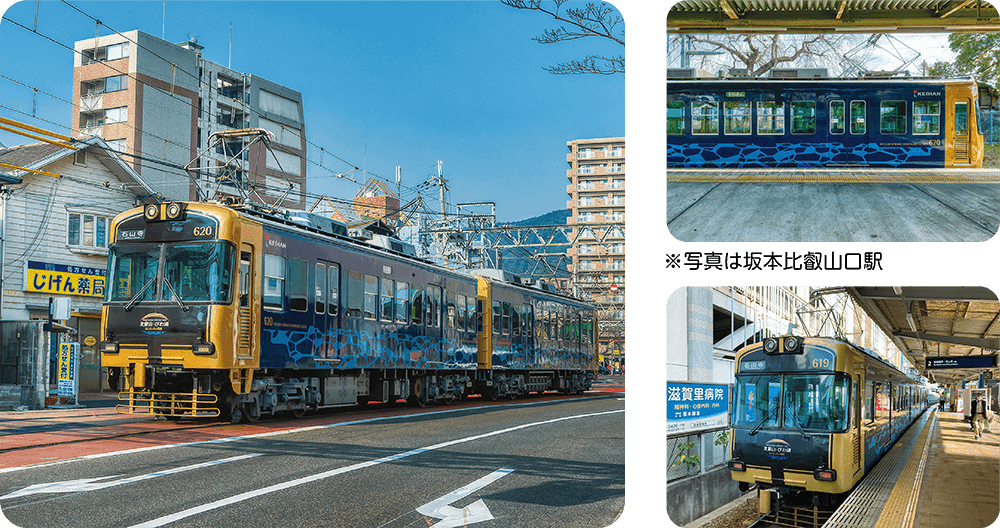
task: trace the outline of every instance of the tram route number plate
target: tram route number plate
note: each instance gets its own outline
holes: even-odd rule
[[[745,97],[745,92],[726,92],[726,97],[742,98]]]

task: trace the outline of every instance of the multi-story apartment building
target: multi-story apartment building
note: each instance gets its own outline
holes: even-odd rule
[[[242,153],[245,140],[235,139],[215,146],[199,159],[199,167],[218,167],[235,154],[237,158],[228,172],[219,168],[199,170],[198,184],[209,197],[219,191],[237,195],[235,185],[252,183],[264,199],[280,197],[292,185],[293,190],[283,203],[284,207],[305,208],[306,148],[302,93],[251,74],[242,73],[204,59],[195,39],[177,45],[137,30],[75,42],[73,134],[78,138],[97,134],[124,157],[156,191],[169,199],[196,199],[196,185],[182,168],[205,150],[212,132],[255,127],[264,128],[274,134],[270,152],[257,146]]]
[[[624,340],[625,251],[624,227],[625,217],[625,138],[613,138],[568,140],[567,171],[570,216],[567,223],[575,228],[572,233],[578,234],[577,241],[567,252],[571,260],[570,270],[579,295],[598,305],[601,347],[606,359],[612,358],[615,349],[623,354]]]

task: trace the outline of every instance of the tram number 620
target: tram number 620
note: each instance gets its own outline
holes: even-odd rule
[[[812,364],[812,368],[830,368],[830,359],[822,359],[816,358],[818,359],[813,359]]]
[[[213,226],[197,226],[193,228],[192,234],[195,236],[212,236],[213,230]]]

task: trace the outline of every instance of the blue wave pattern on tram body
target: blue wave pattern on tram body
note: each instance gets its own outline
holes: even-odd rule
[[[374,333],[340,329],[325,333],[313,326],[304,331],[296,331],[267,329],[263,330],[261,368],[335,368],[340,369],[369,368],[458,369],[476,369],[478,364],[478,353],[474,344],[459,345],[456,339],[440,339],[396,333]],[[517,369],[548,368],[579,368],[586,362],[571,350],[546,347],[533,354],[522,345],[517,344],[507,348],[495,348],[492,355],[494,368]]]
[[[846,151],[843,144],[835,143],[802,144],[780,143],[773,146],[765,146],[746,143],[718,144],[702,144],[698,143],[676,144],[667,144],[667,167],[710,168],[771,168],[792,166],[803,167],[822,167],[836,164],[851,163],[855,164],[864,163],[875,166],[898,167],[905,164],[926,164],[930,166],[943,166],[943,157],[938,148],[915,146],[883,147],[874,142],[860,145]]]

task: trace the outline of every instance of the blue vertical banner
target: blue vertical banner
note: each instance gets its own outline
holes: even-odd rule
[[[77,378],[80,349],[79,343],[60,343],[58,355],[58,395],[62,397],[75,397],[77,393],[78,382]]]
[[[728,384],[675,382],[667,382],[667,433],[692,432],[702,430],[715,429],[729,426],[729,409],[730,389]]]

